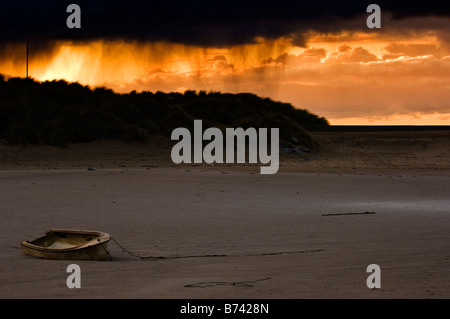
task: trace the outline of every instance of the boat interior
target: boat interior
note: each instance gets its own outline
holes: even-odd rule
[[[92,234],[78,233],[56,232],[49,232],[44,236],[29,242],[34,245],[47,248],[56,249],[62,249],[76,247],[85,244],[98,236]]]

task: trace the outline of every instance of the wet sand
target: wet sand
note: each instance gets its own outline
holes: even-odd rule
[[[270,176],[246,172],[187,169],[156,168],[152,169],[56,170],[0,170],[1,212],[2,216],[0,276],[2,298],[331,298],[449,298],[450,291],[450,175],[418,172],[398,172],[394,174],[281,173]],[[82,271],[82,289],[69,289],[66,285],[68,261],[39,260],[22,254],[19,245],[20,241],[37,237],[50,228],[96,229],[110,233],[114,239],[134,255],[171,257],[159,260],[138,258],[130,255],[112,241],[109,248],[113,260],[102,262],[78,261]],[[381,289],[370,290],[366,284],[368,264],[378,264],[381,268]],[[357,214],[371,211],[376,214]]]
[[[402,150],[397,136],[380,144],[381,139],[375,135],[341,136],[341,149],[336,147],[337,134],[323,133],[321,153],[284,156],[279,174],[260,175],[258,166],[173,166],[161,156],[149,156],[143,147],[110,145],[116,151],[104,154],[94,146],[75,146],[64,150],[46,147],[15,148],[2,146],[2,168],[0,172],[1,243],[0,248],[0,298],[278,298],[287,299],[320,298],[450,298],[450,179],[448,137],[442,134],[426,136],[417,145],[409,143]],[[95,229],[109,233],[115,239],[109,245],[112,262],[75,261],[81,268],[81,289],[68,289],[66,266],[75,262],[35,259],[22,253],[18,244],[23,240],[36,238],[51,228]],[[366,267],[377,263],[381,269],[381,289],[368,289]],[[118,148],[128,148],[129,152],[117,152]],[[135,255],[165,259],[140,258]]]

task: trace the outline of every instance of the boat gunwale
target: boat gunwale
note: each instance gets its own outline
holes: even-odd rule
[[[84,234],[95,235],[96,237],[83,244],[75,246],[68,248],[52,248],[41,246],[36,245],[29,241],[25,240],[21,242],[21,245],[27,248],[45,252],[58,253],[65,253],[93,247],[105,244],[111,240],[111,236],[107,233],[102,232],[98,231],[84,230],[57,229],[56,229],[48,230],[44,236],[34,239],[35,240],[48,236],[51,232],[58,233]]]

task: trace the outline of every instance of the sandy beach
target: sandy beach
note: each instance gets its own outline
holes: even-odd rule
[[[167,149],[135,144],[119,144],[107,141],[61,148],[45,146],[24,147],[1,145],[0,194],[1,229],[0,262],[0,298],[280,298],[284,299],[323,298],[450,298],[450,135],[447,131],[433,132],[314,133],[321,146],[320,150],[302,154],[282,154],[280,170],[276,175],[261,175],[256,165],[185,165],[175,166],[167,156]],[[76,261],[81,269],[81,289],[68,289],[66,267],[73,262],[38,259],[24,255],[19,248],[20,241],[39,237],[52,228],[94,229],[109,233],[115,241],[109,243],[112,262]],[[381,268],[381,289],[368,289],[366,267],[375,263]],[[165,259],[139,258],[134,255]]]

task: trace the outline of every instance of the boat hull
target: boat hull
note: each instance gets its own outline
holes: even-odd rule
[[[64,260],[93,260],[97,261],[110,260],[110,256],[107,247],[110,238],[109,234],[95,231],[67,230],[50,230],[44,236],[32,241],[21,241],[21,250],[27,255],[38,258]]]

